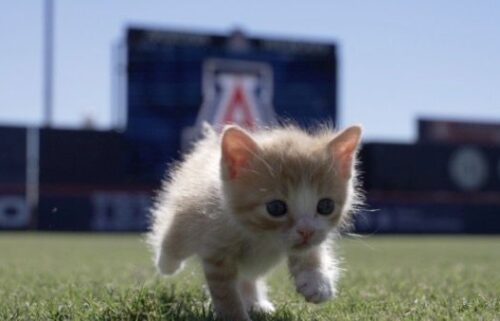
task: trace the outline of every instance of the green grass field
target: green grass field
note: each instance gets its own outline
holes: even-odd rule
[[[182,273],[171,279],[157,277],[146,248],[139,235],[1,233],[0,235],[0,320],[214,320],[202,288],[203,280],[197,261],[192,261]],[[255,320],[475,320],[500,320],[500,237],[446,237],[368,237],[343,239],[339,245],[344,270],[337,299],[317,306],[306,303],[294,290],[284,267],[280,267],[270,275],[270,296],[279,309],[274,316],[254,316]]]

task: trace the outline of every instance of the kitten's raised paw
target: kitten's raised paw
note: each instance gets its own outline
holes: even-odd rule
[[[320,303],[326,301],[334,296],[336,291],[333,285],[331,278],[326,274],[320,271],[313,270],[311,271],[306,271],[299,273],[295,279],[295,283],[297,291],[305,297],[306,301],[314,303]]]
[[[177,260],[170,257],[164,253],[160,253],[157,259],[156,264],[158,269],[161,274],[169,275],[173,274],[179,270],[182,266],[182,261]]]

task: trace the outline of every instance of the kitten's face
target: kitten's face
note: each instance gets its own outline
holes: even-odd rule
[[[353,146],[347,151],[349,155],[343,155],[338,148],[334,155],[333,135],[328,136],[314,137],[296,129],[288,134],[285,130],[266,139],[256,141],[240,129],[235,129],[233,133],[229,133],[230,142],[224,142],[229,138],[227,129],[223,139],[223,155],[222,164],[225,175],[223,179],[228,203],[237,219],[252,233],[264,233],[270,235],[289,250],[303,250],[323,242],[332,228],[338,225],[349,209],[352,190],[352,159],[360,136],[351,137]]]

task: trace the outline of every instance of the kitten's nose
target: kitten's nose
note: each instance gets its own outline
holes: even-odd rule
[[[314,232],[313,230],[305,228],[302,228],[297,230],[298,234],[302,237],[304,243],[307,243],[312,236],[313,236]]]

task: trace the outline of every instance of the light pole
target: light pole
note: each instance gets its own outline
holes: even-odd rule
[[[26,132],[26,196],[27,210],[31,213],[30,228],[35,230],[38,226],[38,219],[40,192],[40,126],[29,126]],[[43,81],[42,85],[43,91],[43,112],[42,127],[48,128],[52,127],[53,98],[53,75],[54,19],[54,5],[53,0],[45,0],[43,12],[43,21],[44,25],[43,32],[43,41],[44,45],[43,56]]]

